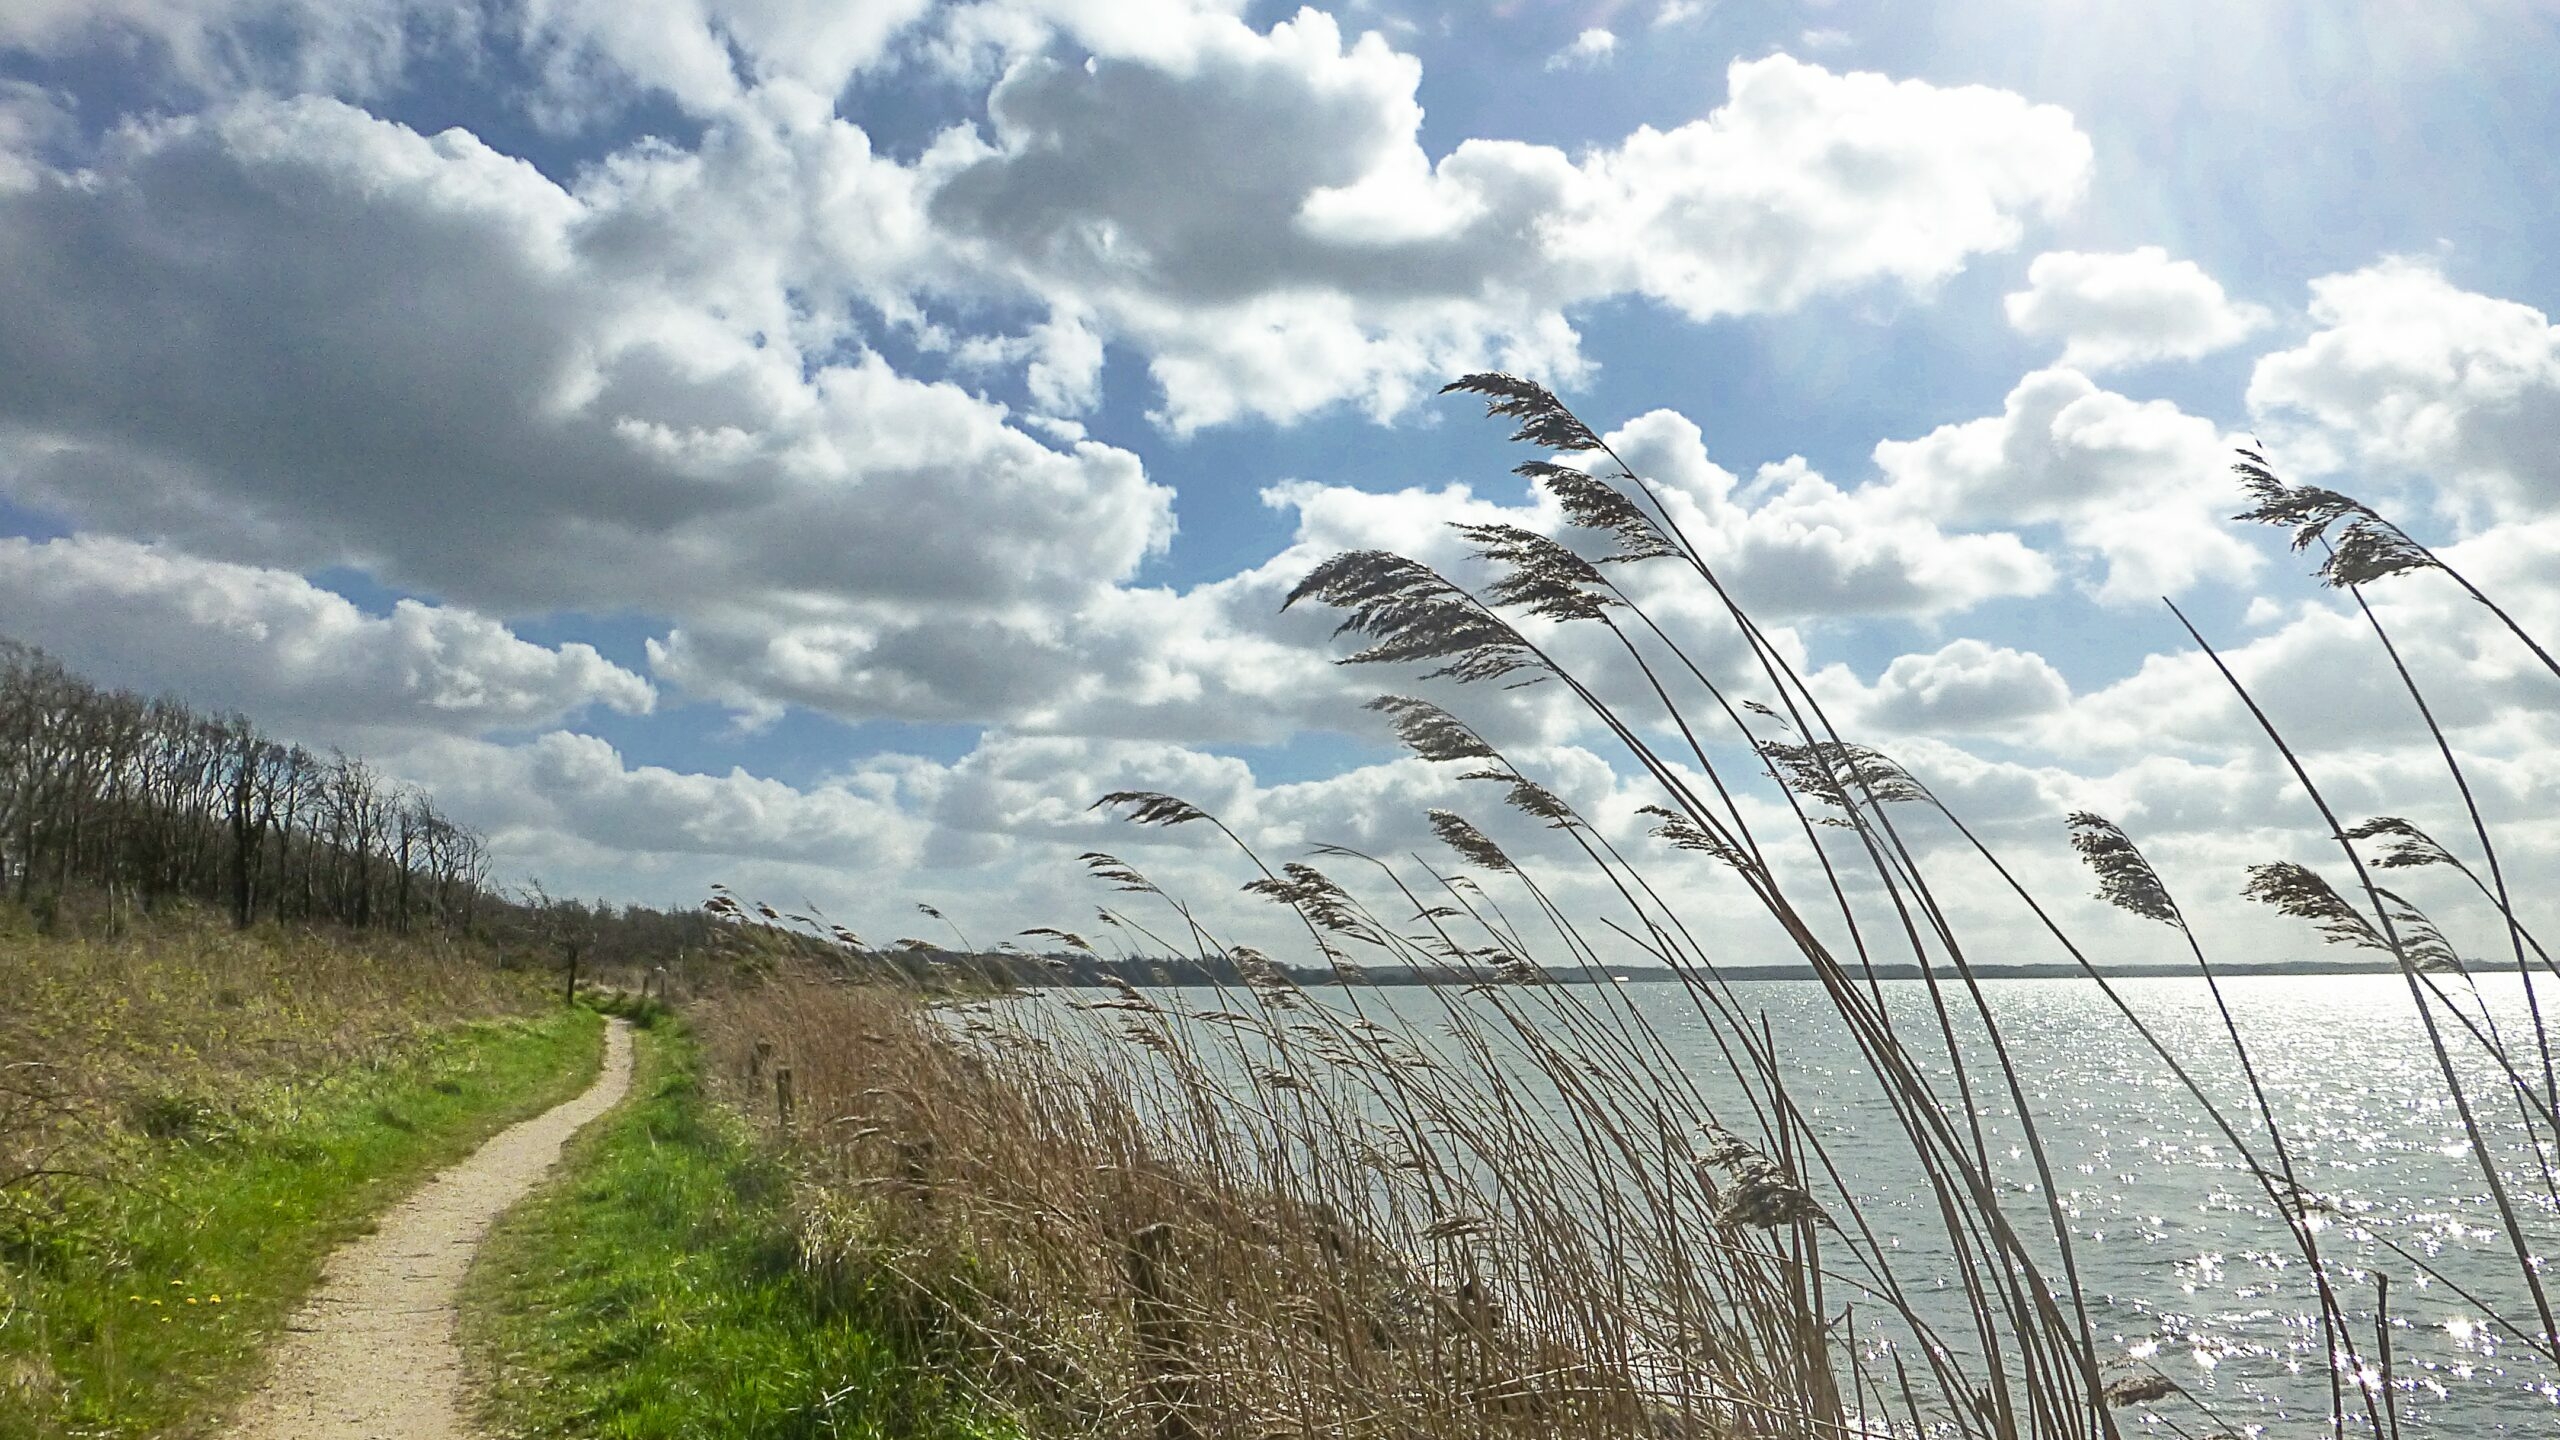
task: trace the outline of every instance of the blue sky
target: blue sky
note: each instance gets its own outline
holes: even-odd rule
[[[1325,553],[1375,544],[1465,569],[1445,519],[1557,527],[1490,423],[1433,390],[1458,372],[1504,366],[1544,379],[1680,498],[1741,596],[1796,649],[1847,729],[1905,759],[2011,844],[2044,889],[2077,895],[2058,819],[2081,805],[2114,812],[2234,928],[2239,864],[2318,851],[2302,809],[2159,603],[2168,594],[2206,624],[2361,806],[2447,823],[2452,799],[2402,707],[2373,689],[2370,646],[2271,535],[2238,531],[2228,448],[2255,433],[2289,471],[2383,503],[2548,634],[2560,631],[2560,341],[2551,198],[2560,192],[2560,22],[2528,0],[2463,7],[2192,3],[1275,5],[1209,0],[551,0],[36,0],[0,14],[0,533],[0,625],[99,677],[250,711],[282,734],[369,753],[493,837],[505,876],[617,897],[690,901],[715,879],[895,931],[920,899],[999,931],[1088,913],[1076,852],[1121,847],[1212,907],[1228,906],[1235,867],[1187,835],[1132,834],[1082,809],[1113,787],[1191,793],[1279,852],[1333,840],[1417,849],[1462,782],[1397,753],[1359,701],[1410,680],[1336,668],[1324,621],[1276,602]],[[2552,686],[2430,576],[2384,594],[2523,855],[2560,859]],[[1434,692],[1538,763],[1602,825],[1635,836],[1642,786],[1588,723],[1548,697]],[[1664,592],[1714,654],[1714,617]]]

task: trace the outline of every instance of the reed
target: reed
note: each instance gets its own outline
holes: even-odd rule
[[[1139,825],[1211,829],[1233,847],[1246,891],[1285,910],[1326,985],[1308,985],[1113,854],[1086,855],[1117,950],[1202,960],[1239,979],[1196,1004],[1163,990],[965,1000],[920,941],[880,951],[812,916],[796,927],[833,951],[713,1008],[715,1065],[797,1158],[804,1261],[837,1284],[902,1286],[918,1323],[969,1353],[981,1400],[1034,1433],[1140,1437],[1352,1436],[2055,1437],[2239,1432],[2206,1398],[2101,1343],[2052,1151],[1959,907],[1989,873],[2210,1122],[2306,1267],[2332,1435],[2396,1435],[2406,1418],[2379,1287],[2349,1278],[2323,1238],[2334,1219],[2187,911],[2126,829],[2087,811],[2055,818],[2110,905],[2175,932],[2208,989],[2220,1038],[2183,1054],[2106,975],[2054,909],[1921,775],[1839,730],[1802,674],[1741,605],[1654,487],[1548,390],[1491,373],[1455,382],[1539,454],[1516,468],[1557,502],[1570,536],[1465,524],[1474,584],[1387,551],[1352,551],[1314,567],[1287,602],[1331,608],[1356,663],[1454,685],[1555,685],[1651,787],[1646,852],[1574,808],[1450,707],[1404,694],[1372,704],[1407,747],[1548,830],[1591,906],[1455,808],[1427,817],[1458,865],[1323,846],[1302,857],[1265,857],[1215,816],[1175,796],[1128,791],[1097,802]],[[2553,975],[2465,769],[2363,587],[2449,578],[2547,666],[2550,653],[2469,581],[2361,501],[2281,480],[2257,451],[2235,467],[2257,505],[2239,519],[2286,526],[2373,625],[2383,675],[2424,714],[2468,822],[2475,860],[2396,816],[2348,825],[2267,711],[2191,627],[2321,818],[2353,885],[2284,859],[2252,868],[2246,893],[2397,969],[2514,1259],[2512,1282],[2481,1295],[2385,1236],[2407,1279],[2451,1285],[2537,1363],[2560,1369],[2531,1217],[2559,1209],[2560,1092],[2535,982]],[[1716,945],[1680,911],[1695,882],[1678,858],[1704,856],[1804,962],[1908,1166],[1913,1204],[1894,1223],[1936,1227],[1930,1247],[1904,1247],[1877,1222],[1874,1177],[1848,1174],[1792,1084],[1789,1043],[1718,970]],[[2495,917],[2529,1002],[2527,1035],[2501,1032],[2463,953],[2383,872],[2450,867]],[[1706,1072],[1619,986],[1571,983],[1632,955],[1666,967],[1716,1069]],[[1367,964],[1413,965],[1469,979],[1390,1006],[1359,983]],[[1694,585],[1723,634],[1687,633],[1654,597]],[[789,1066],[797,1103],[780,1115],[747,1084],[767,1064]],[[787,924],[721,895],[713,906],[745,933]],[[1884,964],[1916,967],[1917,991],[1889,999]],[[1747,664],[1733,677],[1699,660],[1738,641]],[[2207,1063],[2237,1069],[2237,1093],[2198,1078]],[[1076,933],[1044,926],[1041,941],[1093,952]]]

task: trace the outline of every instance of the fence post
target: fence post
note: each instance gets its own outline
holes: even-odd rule
[[[1156,1440],[1202,1440],[1190,1414],[1195,1401],[1197,1380],[1189,1365],[1190,1337],[1172,1299],[1166,1276],[1175,1231],[1170,1223],[1159,1222],[1142,1227],[1129,1236],[1126,1270],[1133,1295],[1134,1328]]]
[[[790,1066],[777,1066],[775,1073],[775,1085],[778,1116],[782,1127],[787,1130],[791,1127],[794,1114],[793,1073]]]
[[[773,1049],[772,1041],[760,1039],[754,1043],[748,1060],[747,1075],[750,1080],[761,1078],[764,1064],[771,1054]]]

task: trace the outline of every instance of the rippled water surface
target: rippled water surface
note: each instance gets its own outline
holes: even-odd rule
[[[2071,1225],[2082,1290],[2104,1343],[2157,1365],[2233,1424],[2287,1434],[2326,1429],[2328,1388],[2314,1292],[2282,1220],[2216,1128],[2164,1066],[2085,980],[2012,980],[1986,987],[1994,1013],[2012,1050]],[[2402,980],[2392,974],[2229,980],[2224,987],[2305,1186],[2337,1206],[2318,1238],[2368,1357],[2373,1353],[2376,1276],[2389,1276],[2393,1377],[2404,1430],[2445,1436],[2560,1435],[2554,1378],[2528,1349],[2487,1322],[2489,1309],[2531,1325],[2535,1311],[2516,1256]],[[1898,1134],[1831,1023],[1817,986],[1779,982],[1744,988],[1786,1037],[1800,1099],[1826,1129],[1834,1161],[1871,1193],[1861,1197],[1876,1228],[1923,1252],[1936,1241],[1934,1218],[1915,1211]],[[2244,1081],[2209,993],[2199,980],[2117,981],[2120,991],[2262,1152]],[[2479,1122],[2497,1153],[2536,1260],[2560,1240],[2548,1188],[2508,1089],[2475,1045],[2444,1021]],[[2534,1053],[2520,981],[2482,982],[2487,1013],[2522,1056]],[[2037,1176],[2004,1096],[1992,1120],[2020,1204],[2041,1207]],[[1671,986],[1633,996],[1666,1032],[1705,1045],[1704,1033]],[[1908,1007],[1922,987],[1909,983],[1894,998]]]
[[[2320,1434],[2328,1429],[2330,1382],[2313,1289],[2283,1221],[2211,1121],[2087,980],[1998,980],[1985,990],[2012,1053],[2071,1228],[2081,1287],[2102,1345],[2118,1360],[2157,1366],[2206,1405],[2233,1434]],[[2377,1277],[2387,1276],[2395,1400],[2403,1433],[2447,1437],[2560,1435],[2560,1383],[2527,1347],[2489,1321],[2495,1312],[2532,1327],[2535,1306],[2402,979],[2391,974],[2238,979],[2224,984],[2304,1185],[2333,1205],[2318,1238],[2366,1355],[2375,1353]],[[1901,1135],[1816,984],[1763,981],[1735,987],[1741,1002],[1769,1017],[1795,1094],[1874,1229],[1892,1246],[1906,1287],[1927,1291],[1957,1281]],[[2267,1148],[2220,1018],[2201,980],[2137,978],[2116,985],[2258,1149]],[[2480,1124],[2500,1158],[2534,1261],[2560,1250],[2560,1228],[2544,1167],[2496,1070],[2450,1019],[2443,1021]],[[2021,1230],[2043,1230],[2044,1196],[2019,1123],[1996,1074],[1975,1095]],[[1621,987],[1712,1093],[1720,1064],[1704,1024],[1677,985]],[[2520,981],[2481,980],[2485,1014],[2539,1078]],[[1364,1007],[1397,1011],[1428,1033],[1448,996],[1391,989],[1366,992]],[[1887,994],[1915,1041],[1935,1034],[1919,982],[1886,982]]]

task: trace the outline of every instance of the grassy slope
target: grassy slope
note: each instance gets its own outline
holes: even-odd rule
[[[580,1092],[597,1070],[599,1022],[580,1010],[527,1019],[474,1021],[413,1042],[396,1059],[276,1087],[262,1099],[201,1123],[212,1130],[151,1143],[115,1170],[116,1183],[82,1190],[57,1206],[21,1208],[0,1242],[15,1279],[16,1309],[0,1329],[0,1365],[9,1366],[21,1404],[0,1405],[0,1438],[198,1432],[247,1385],[259,1355],[315,1279],[325,1254],[425,1176],[467,1154],[494,1131]]]
[[[848,1294],[820,1284],[800,1269],[788,1214],[788,1179],[698,1087],[696,1045],[677,1022],[642,1029],[634,1101],[574,1141],[563,1176],[502,1222],[465,1289],[465,1344],[490,1384],[489,1419],[500,1432],[533,1437],[644,1437],[987,1436],[1012,1431],[977,1418],[932,1364],[920,1364],[884,1292]]]
[[[595,1072],[599,1049],[594,1016],[563,1011],[536,977],[504,971],[485,950],[427,938],[325,933],[266,925],[244,932],[188,906],[84,927],[67,908],[47,934],[15,906],[0,905],[0,1439],[200,1432],[252,1378],[259,1353],[313,1279],[324,1253],[407,1188],[505,1124],[577,1092]]]

